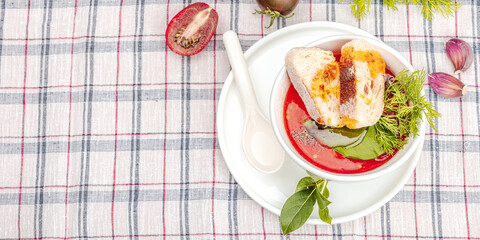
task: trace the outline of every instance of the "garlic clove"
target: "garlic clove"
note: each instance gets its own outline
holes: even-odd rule
[[[464,72],[472,65],[473,61],[473,51],[471,47],[468,43],[461,39],[453,38],[446,42],[446,51],[448,56],[452,62],[454,66],[456,75],[457,73]]]
[[[460,97],[466,94],[467,90],[467,86],[458,79],[453,76],[446,73],[440,72],[436,72],[438,73],[433,73],[428,76],[429,83],[434,92],[446,98],[455,98]]]

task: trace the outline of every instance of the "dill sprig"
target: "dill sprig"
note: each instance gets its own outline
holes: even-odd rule
[[[383,0],[383,4],[390,10],[397,10],[397,4],[412,4],[422,8],[422,12],[425,18],[429,20],[433,19],[435,14],[439,13],[446,17],[451,16],[458,10],[459,6],[455,0]],[[359,20],[365,16],[369,11],[371,0],[339,0],[340,3],[351,3],[351,11],[355,18]]]
[[[419,135],[419,131],[418,127],[422,119],[423,114],[430,126],[436,131],[434,123],[435,118],[442,116],[434,108],[433,104],[426,99],[425,95],[421,95],[426,76],[425,71],[418,70],[410,74],[406,69],[398,73],[385,90],[384,101],[384,112],[379,120],[374,126],[376,130],[376,138],[378,142],[382,143],[382,147],[384,151],[390,154],[396,149],[402,148],[407,142],[407,137],[414,137]]]

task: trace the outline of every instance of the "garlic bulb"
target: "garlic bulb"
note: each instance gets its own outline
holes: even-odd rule
[[[446,98],[455,98],[460,97],[466,94],[467,90],[467,86],[458,79],[446,73],[440,72],[436,72],[438,73],[433,73],[428,76],[429,83],[434,92]]]
[[[456,75],[461,72],[464,72],[470,67],[473,62],[473,51],[470,45],[466,42],[460,39],[454,38],[446,42],[446,51],[448,56],[452,62],[454,66]]]

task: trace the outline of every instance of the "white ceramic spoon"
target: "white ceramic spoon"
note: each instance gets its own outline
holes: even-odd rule
[[[233,72],[233,77],[243,100],[244,109],[246,110],[246,116],[244,125],[242,142],[244,151],[250,164],[258,170],[265,173],[272,173],[278,171],[281,167],[284,161],[285,152],[277,141],[270,122],[264,116],[261,112],[254,93],[246,62],[236,33],[230,30],[223,34],[223,40]]]

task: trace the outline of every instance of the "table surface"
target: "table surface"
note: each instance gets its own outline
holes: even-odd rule
[[[460,0],[462,6],[454,16],[447,18],[438,15],[434,21],[425,20],[419,8],[399,4],[397,12],[389,10],[377,0],[372,1],[369,15],[359,22],[351,15],[349,6],[334,0],[301,1],[293,18],[276,21],[270,29],[263,28],[269,18],[251,14],[258,7],[255,0],[207,1],[219,14],[217,33],[203,52],[191,57],[180,57],[166,47],[164,35],[168,21],[189,2],[174,0],[90,0],[48,1],[7,0],[0,4],[0,239],[108,239],[112,238],[189,239],[349,239],[412,238],[480,239],[480,111],[479,76],[480,2],[476,0]],[[284,27],[308,21],[335,21],[360,28],[376,36],[397,50],[417,68],[432,72],[453,73],[453,66],[445,53],[444,44],[450,38],[459,37],[471,44],[475,53],[473,66],[466,72],[457,76],[470,87],[464,98],[446,99],[433,93],[429,86],[425,86],[426,95],[443,116],[436,121],[437,133],[428,127],[423,151],[416,169],[402,190],[387,204],[365,217],[346,223],[334,225],[307,225],[286,237],[282,235],[278,216],[262,208],[245,193],[229,172],[219,148],[215,120],[219,96],[230,68],[221,38],[222,33],[230,29],[238,32],[244,50],[266,35]]]

